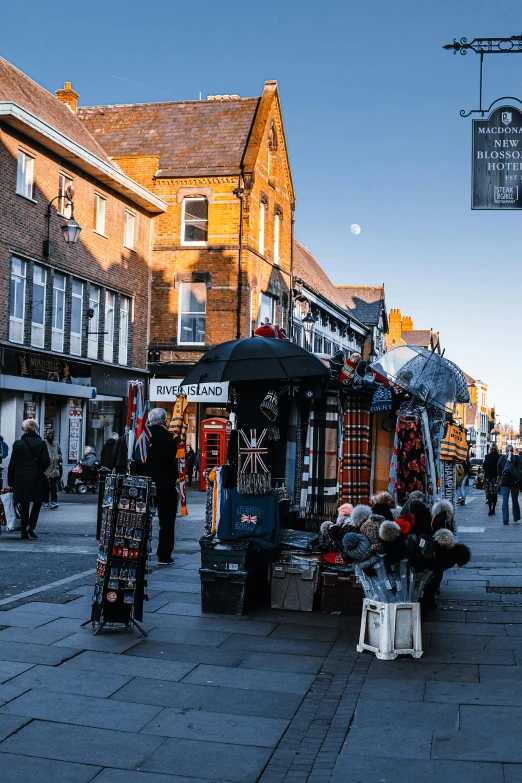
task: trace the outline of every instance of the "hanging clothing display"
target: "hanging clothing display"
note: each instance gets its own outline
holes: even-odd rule
[[[360,393],[349,393],[345,398],[344,409],[342,447],[341,485],[342,502],[349,502],[354,505],[368,502],[370,494],[371,466],[371,432],[370,399],[368,395]]]
[[[290,411],[287,440],[285,470],[285,482],[291,506],[294,504],[294,497],[296,470],[297,431],[297,421],[299,414],[298,402],[292,398],[290,406]]]
[[[394,438],[395,430],[395,419],[388,413],[376,413],[374,417],[373,454],[374,459],[373,470],[373,481],[372,492],[375,493],[388,490],[389,480],[389,471],[393,453]]]
[[[339,402],[337,393],[326,392],[319,398],[314,398],[311,408],[303,462],[303,473],[301,489],[300,516],[305,518],[309,529],[318,530],[321,523],[329,518],[336,518],[338,495],[337,475]]]
[[[466,429],[449,423],[446,426],[443,438],[440,447],[440,459],[443,461],[448,461],[460,463],[467,459],[468,451],[468,446],[466,438]]]
[[[217,529],[217,535],[221,541],[240,541],[245,539],[263,549],[270,549],[278,546],[280,537],[279,526],[279,514],[277,496],[274,491],[264,497],[240,495],[237,490],[233,489],[228,492],[227,498],[222,508],[219,523]]]
[[[396,433],[394,444],[394,452],[390,469],[390,492],[397,497],[399,503],[403,503],[408,498],[410,493],[417,490],[425,492],[427,488],[426,463],[422,433],[421,418],[414,413],[403,413],[398,414]]]
[[[186,433],[189,421],[188,416],[188,401],[185,395],[178,395],[174,403],[172,417],[169,426],[169,430],[177,440],[185,440]]]
[[[437,492],[437,477],[429,423],[428,415],[425,409],[423,410],[421,416],[422,437],[425,449],[426,463],[426,486],[428,497],[434,497]]]

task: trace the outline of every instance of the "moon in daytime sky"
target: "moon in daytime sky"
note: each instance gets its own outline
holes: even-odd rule
[[[350,225],[350,232],[354,235],[359,235],[361,231],[361,227],[357,224],[353,223],[355,224]]]

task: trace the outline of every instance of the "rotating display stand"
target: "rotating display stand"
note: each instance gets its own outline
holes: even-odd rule
[[[147,635],[138,623],[143,617],[143,601],[148,600],[146,575],[152,572],[151,554],[152,522],[154,514],[155,488],[149,476],[110,475],[106,478],[102,509],[102,521],[99,554],[97,562],[95,588],[92,602],[91,621],[95,635],[106,625],[122,625],[130,632],[135,626],[143,635]]]

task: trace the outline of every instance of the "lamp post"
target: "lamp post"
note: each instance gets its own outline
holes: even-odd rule
[[[316,320],[312,314],[310,310],[302,320],[302,322],[305,333],[307,336],[307,340],[309,344],[308,350],[312,353],[312,334],[314,326]]]
[[[52,204],[58,199],[63,199],[71,208],[71,215],[68,221],[61,228],[66,244],[76,244],[81,230],[81,228],[74,218],[74,205],[71,197],[64,194],[59,194],[48,203],[47,210],[47,237],[43,244],[43,254],[46,258],[50,257],[52,248],[50,238],[50,232],[51,210]]]

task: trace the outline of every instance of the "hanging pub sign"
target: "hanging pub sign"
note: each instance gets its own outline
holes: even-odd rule
[[[513,106],[505,105],[497,108],[489,115],[488,119],[473,120],[472,205],[472,209],[522,209],[522,113]]]

